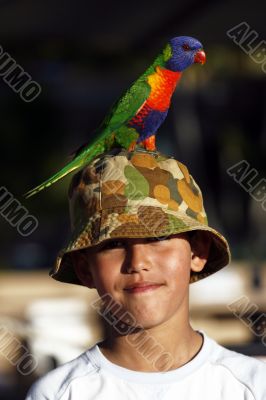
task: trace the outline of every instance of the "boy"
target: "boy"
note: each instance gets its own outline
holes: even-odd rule
[[[210,275],[229,263],[230,251],[226,239],[214,229],[208,226],[200,189],[182,163],[161,154],[140,149],[130,152],[120,149],[98,156],[92,163],[73,177],[69,192],[72,238],[68,246],[59,256],[51,276],[59,281],[78,284],[97,289],[101,300],[101,306],[96,305],[110,328],[107,337],[74,360],[50,372],[33,385],[26,400],[67,400],[113,399],[134,400],[143,399],[226,400],[266,400],[266,365],[262,362],[228,350],[219,345],[202,332],[193,330],[189,322],[189,284]]]

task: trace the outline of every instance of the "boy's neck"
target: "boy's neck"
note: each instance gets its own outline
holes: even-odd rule
[[[203,342],[203,338],[201,334],[193,330],[189,324],[183,328],[178,327],[174,332],[168,331],[160,326],[145,330],[125,336],[112,336],[100,343],[98,345],[104,356],[111,362],[125,368],[137,371],[146,372],[165,372],[169,370],[177,369],[192,360],[201,349]]]

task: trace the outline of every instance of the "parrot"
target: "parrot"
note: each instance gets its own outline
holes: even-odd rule
[[[80,147],[74,152],[73,157],[63,168],[41,184],[24,194],[26,198],[30,197],[53,184],[73,171],[81,168],[90,163],[94,158],[100,154],[110,150],[115,147],[120,147],[132,152],[136,146],[143,147],[149,151],[156,151],[156,146],[155,139],[158,129],[164,121],[167,115],[169,109],[172,96],[184,70],[195,63],[204,64],[206,60],[206,55],[201,44],[197,39],[187,36],[178,36],[169,40],[166,45],[153,62],[145,71],[114,104],[101,123],[95,132],[95,139],[88,142]]]

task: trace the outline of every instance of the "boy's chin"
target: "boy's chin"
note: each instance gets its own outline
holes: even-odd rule
[[[142,332],[144,330],[150,329],[160,325],[160,321],[158,321],[158,318],[151,318],[151,316],[149,317],[134,317],[134,320],[126,318],[127,319],[119,318],[114,318],[112,319],[113,323],[111,325],[113,330],[116,335],[129,335]]]
[[[130,329],[129,333],[137,333],[141,331],[151,329],[155,327],[160,325],[162,322],[163,321],[159,321],[157,317],[153,318],[151,316],[149,317],[136,317],[134,323],[128,324],[122,320],[120,322],[121,325],[127,325]]]

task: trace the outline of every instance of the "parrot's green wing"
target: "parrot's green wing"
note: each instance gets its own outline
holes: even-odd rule
[[[140,77],[137,81],[136,80],[127,91],[113,106],[111,110],[103,121],[99,128],[100,132],[99,139],[104,134],[115,134],[116,141],[122,147],[128,148],[131,142],[137,139],[139,136],[135,129],[126,127],[126,124],[134,117],[144,104],[150,95],[151,88],[149,84],[147,83],[146,78]]]
[[[105,141],[107,145],[107,151],[108,149],[108,136],[115,135],[116,142],[122,147],[128,148],[131,143],[138,138],[138,134],[133,128],[129,128],[125,125],[137,114],[138,110],[142,107],[149,96],[151,89],[150,85],[147,83],[145,75],[144,73],[139,79],[135,81],[127,91],[112,105],[111,109],[106,116],[98,128],[94,131],[95,139],[87,142],[77,149],[73,154],[74,159],[79,155],[84,153],[84,150],[92,149],[91,148],[100,141]],[[128,138],[124,136],[128,134]]]
[[[138,111],[146,100],[148,99],[151,89],[150,85],[145,81],[141,81],[137,80],[118,101],[114,106],[111,111],[107,118],[109,118],[107,122],[110,127],[115,129],[123,124],[128,122],[132,117],[136,115]]]

